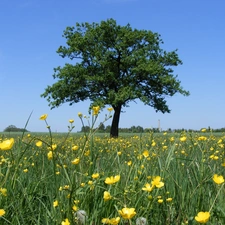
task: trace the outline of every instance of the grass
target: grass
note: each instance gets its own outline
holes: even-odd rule
[[[225,203],[223,199],[225,192],[223,181],[220,185],[213,181],[214,174],[224,175],[224,154],[225,150],[224,143],[225,136],[207,133],[156,134],[152,133],[139,135],[125,135],[117,139],[111,139],[107,136],[90,133],[81,135],[72,133],[73,124],[70,124],[70,131],[66,134],[60,134],[52,133],[49,127],[49,133],[34,133],[20,135],[12,133],[8,134],[1,134],[3,142],[6,138],[15,138],[15,144],[11,150],[0,151],[0,208],[6,212],[0,218],[0,224],[22,224],[47,224],[51,225],[84,224],[97,225],[102,224],[102,218],[109,218],[104,221],[109,224],[136,224],[136,220],[141,217],[145,218],[149,224],[165,225],[180,224],[198,224],[194,217],[200,212],[210,212],[210,218],[207,224],[225,224]],[[120,210],[126,207],[135,209],[129,220]],[[106,179],[111,177],[121,176],[114,184],[105,184]],[[82,223],[81,213],[83,209],[87,215]],[[147,184],[154,187],[148,191],[144,190]],[[158,175],[158,186],[155,179]],[[109,197],[104,197],[104,191]]]

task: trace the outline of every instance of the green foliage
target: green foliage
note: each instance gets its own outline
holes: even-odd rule
[[[154,132],[159,132],[157,128],[151,128],[153,129],[148,128],[144,129],[143,127],[139,126],[132,126],[129,128],[119,128],[119,132],[122,133],[140,133],[147,132],[145,133]],[[110,131],[111,127],[110,125],[109,125],[105,127],[103,123],[102,123],[97,130],[98,134],[99,132],[101,133],[103,132],[108,133]],[[89,131],[88,126],[86,126],[81,128],[81,132]]]
[[[52,86],[48,86],[45,91],[41,96],[47,98],[50,107],[55,108],[66,102],[71,105],[80,101],[91,100],[92,104],[101,106],[110,105],[114,108],[115,113],[111,128],[115,131],[118,127],[121,108],[127,105],[136,99],[140,99],[143,103],[152,107],[157,111],[166,112],[171,112],[164,97],[176,95],[176,92],[186,96],[190,94],[181,87],[180,82],[174,74],[172,67],[182,64],[182,62],[179,58],[176,51],[167,52],[161,48],[162,41],[159,34],[146,30],[142,30],[132,29],[130,25],[123,26],[117,25],[116,21],[110,18],[106,21],[102,21],[100,24],[96,23],[76,23],[76,27],[67,27],[64,33],[67,46],[60,46],[57,52],[61,57],[73,60],[72,64],[67,63],[62,67],[55,68],[53,77],[57,80]]]
[[[82,126],[81,131],[81,132],[85,133],[90,132],[90,127],[88,126]]]
[[[8,126],[7,128],[5,128],[3,132],[28,132],[28,130],[24,128],[17,128],[16,126],[12,125]]]

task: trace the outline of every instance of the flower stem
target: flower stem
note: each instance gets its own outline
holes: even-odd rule
[[[216,196],[214,200],[212,205],[211,206],[209,210],[210,213],[214,205],[219,194],[221,190],[224,185],[224,183],[223,183],[218,191]]]

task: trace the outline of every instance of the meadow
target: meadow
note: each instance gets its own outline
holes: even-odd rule
[[[68,120],[68,134],[52,133],[47,121],[47,114],[43,115],[39,118],[47,124],[48,133],[23,133],[19,135],[14,133],[2,133],[0,140],[0,224],[29,225],[56,225],[85,224],[92,225],[109,224],[134,225],[177,225],[206,223],[213,225],[225,225],[224,177],[225,155],[225,138],[224,134],[216,135],[211,132],[206,134],[204,130],[196,133],[187,133],[173,134],[165,133],[157,134],[151,133],[136,135],[127,135],[116,138],[109,138],[109,135],[97,135],[94,128],[99,113],[94,113],[90,125],[92,129],[89,133],[79,134],[72,133],[74,126],[74,120]],[[79,114],[82,123],[84,123],[83,115]]]

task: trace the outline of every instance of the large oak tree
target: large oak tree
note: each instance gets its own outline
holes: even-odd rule
[[[53,77],[57,81],[51,86],[47,86],[44,93],[40,96],[47,98],[50,107],[55,108],[66,102],[71,104],[90,99],[93,105],[98,105],[102,106],[109,105],[113,107],[114,111],[110,134],[113,137],[117,137],[120,115],[122,107],[128,106],[129,102],[139,99],[144,103],[163,113],[170,112],[165,98],[179,93],[183,95],[189,95],[189,92],[184,90],[181,86],[179,81],[172,68],[182,63],[177,54],[177,50],[168,52],[160,48],[163,43],[158,33],[154,33],[148,30],[142,30],[134,29],[128,24],[125,26],[119,26],[114,19],[109,19],[100,23],[76,23],[76,27],[67,27],[64,32],[63,36],[67,39],[66,46],[60,46],[57,52],[63,58],[67,57],[73,62],[67,63],[62,67],[55,68]]]

